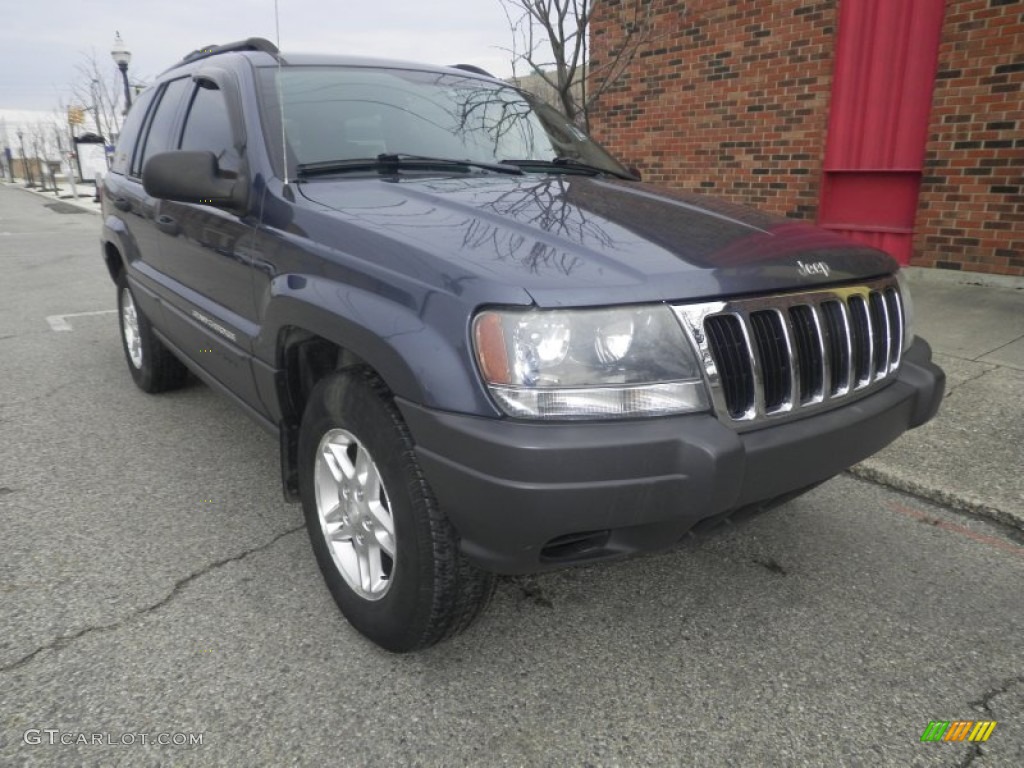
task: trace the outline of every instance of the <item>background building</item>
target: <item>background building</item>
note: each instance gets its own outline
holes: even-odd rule
[[[645,180],[704,191],[791,217],[805,218],[888,250],[905,264],[1019,276],[1024,274],[1024,4],[1016,0],[854,0],[819,2],[802,0],[651,0],[656,31],[622,80],[609,89],[591,116],[591,132],[617,155],[644,171]],[[592,60],[598,63],[612,57],[623,36],[610,11],[624,0],[598,1],[591,26]]]

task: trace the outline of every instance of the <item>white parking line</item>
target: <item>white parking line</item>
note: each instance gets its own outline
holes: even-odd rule
[[[74,330],[66,318],[112,314],[117,313],[116,309],[111,310],[105,310],[49,316],[46,319],[52,330],[57,332]]]

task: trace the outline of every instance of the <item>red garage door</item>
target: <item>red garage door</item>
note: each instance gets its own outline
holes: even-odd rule
[[[944,0],[844,0],[839,3],[838,29],[826,151],[820,199],[818,224],[887,251],[905,265],[910,261],[913,229],[925,151],[944,8]]]

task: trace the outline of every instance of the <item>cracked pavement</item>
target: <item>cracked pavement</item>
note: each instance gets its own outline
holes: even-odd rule
[[[227,557],[209,564],[177,581],[172,588],[162,599],[151,605],[141,607],[115,622],[98,626],[91,626],[80,629],[71,634],[60,636],[11,663],[0,667],[0,673],[9,672],[35,659],[38,654],[50,651],[58,651],[85,635],[94,632],[105,632],[119,629],[132,620],[160,609],[166,605],[179,594],[179,592],[193,581],[223,566],[237,561],[268,548],[287,535],[303,530],[305,526],[301,525],[275,536],[268,542],[246,550],[237,555]]]
[[[1014,768],[1024,765],[1024,605],[1024,546],[1006,530],[844,475],[778,510],[656,556],[502,582],[491,606],[474,629],[446,644],[416,656],[391,656],[367,644],[346,625],[325,589],[308,545],[299,508],[280,499],[276,443],[229,403],[198,383],[159,398],[136,391],[125,368],[113,314],[77,319],[72,332],[50,332],[45,316],[110,308],[115,296],[96,249],[97,216],[62,216],[25,193],[0,186],[0,219],[17,218],[20,239],[0,242],[0,360],[0,664],[0,765],[432,765],[971,766]],[[76,733],[202,732],[204,744],[190,747],[25,744],[23,734],[31,728]],[[999,724],[985,745],[919,743],[921,732],[934,719],[996,719]]]

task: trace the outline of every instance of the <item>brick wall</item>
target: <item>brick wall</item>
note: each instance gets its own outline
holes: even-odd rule
[[[779,214],[813,219],[816,211],[831,81],[833,29],[836,15],[835,3],[803,0],[695,0],[685,3],[668,0],[655,0],[656,34],[621,81],[605,93],[591,117],[591,130],[613,153],[639,168],[648,181],[704,191]],[[597,0],[591,28],[592,57],[595,68],[610,57],[622,36],[618,21],[621,0]]]
[[[656,35],[623,78],[606,93],[591,116],[591,131],[616,154],[644,171],[645,180],[707,192],[779,214],[814,220],[816,214],[828,116],[837,3],[805,0],[650,0],[656,13]],[[1024,164],[1024,0],[948,0],[917,223],[913,264],[1024,276]],[[596,68],[611,57],[622,38],[620,11],[624,0],[597,0],[591,28],[592,60]]]
[[[1024,3],[1019,0],[950,0],[946,10],[923,182],[916,226],[914,265],[1024,276],[1024,50]]]

